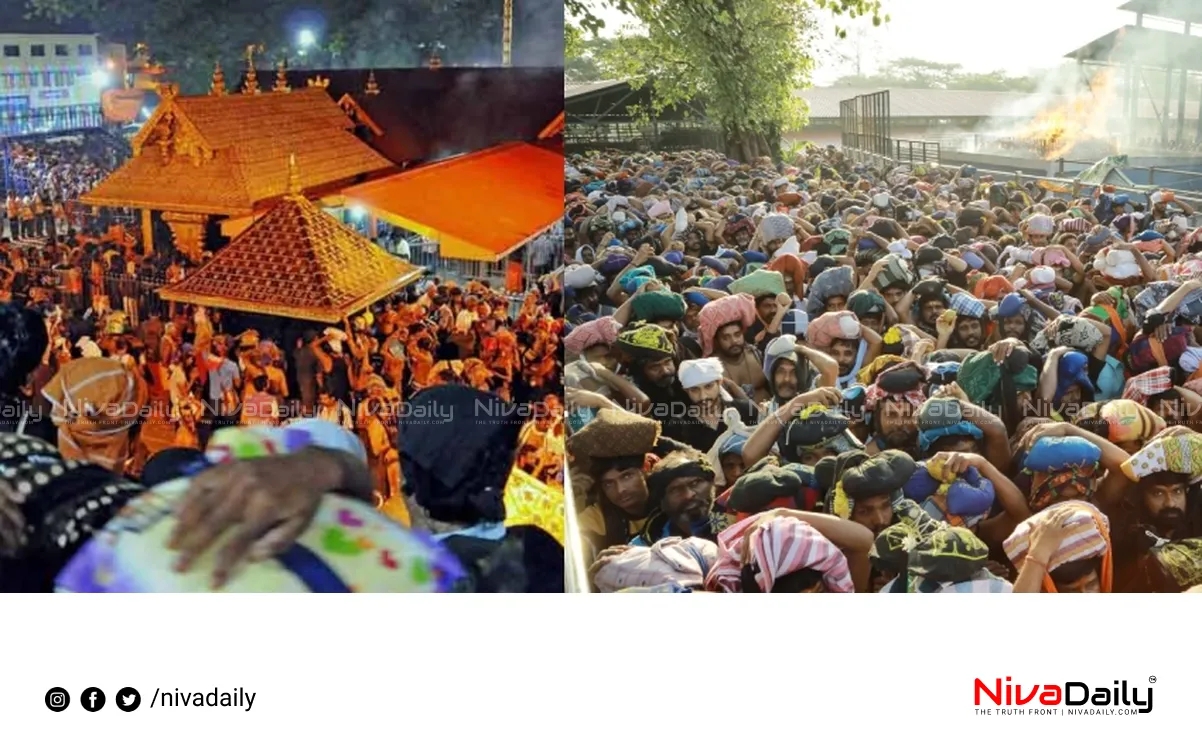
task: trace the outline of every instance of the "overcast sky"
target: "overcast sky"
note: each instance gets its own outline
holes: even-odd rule
[[[873,73],[888,60],[910,56],[941,62],[962,64],[967,70],[984,72],[1003,68],[1015,76],[1057,66],[1065,54],[1125,24],[1134,24],[1134,14],[1117,9],[1125,0],[1007,0],[1001,3],[972,0],[957,3],[946,0],[884,0],[884,9],[893,19],[876,29],[868,22],[851,24],[846,41],[834,38],[834,22],[823,21],[823,41],[815,46],[832,52],[820,52],[813,82],[818,85],[828,84],[844,74],[853,73],[858,49],[864,73]],[[635,19],[604,7],[598,12],[608,25],[603,35],[610,36]],[[1181,31],[1181,24],[1146,19],[1145,26]]]

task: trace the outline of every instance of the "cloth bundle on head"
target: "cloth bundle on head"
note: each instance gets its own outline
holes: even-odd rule
[[[1071,387],[1076,386],[1092,394],[1096,392],[1096,388],[1090,378],[1089,373],[1088,357],[1084,354],[1077,351],[1069,351],[1061,356],[1058,364],[1057,375],[1057,384],[1052,403],[1058,405]]]
[[[927,381],[925,368],[912,361],[906,361],[881,370],[873,384],[868,386],[865,391],[865,410],[873,413],[884,401],[906,402],[918,409],[926,400],[925,386]]]
[[[679,366],[678,377],[683,388],[687,390],[720,381],[724,374],[724,367],[719,359],[710,357],[699,359],[691,359],[682,361]]]
[[[1032,339],[1031,348],[1041,355],[1047,355],[1052,348],[1066,346],[1086,354],[1090,353],[1105,340],[1098,327],[1084,318],[1076,317],[1060,317],[1050,329],[1043,329]]]
[[[579,357],[589,348],[599,345],[612,346],[617,340],[622,327],[616,320],[607,316],[584,323],[576,327],[564,337],[563,342],[566,354]]]
[[[91,461],[119,474],[123,473],[126,462],[130,455],[131,430],[142,418],[148,397],[147,385],[141,377],[129,371],[119,360],[112,358],[81,358],[67,363],[47,384],[41,393],[52,405],[51,418],[58,429],[58,449],[66,459]]]
[[[761,516],[752,516],[725,529],[718,536],[719,557],[706,582],[707,589],[731,593],[744,592],[744,579],[752,579],[761,593],[771,593],[777,579],[803,569],[810,569],[821,573],[826,590],[836,593],[853,593],[854,589],[846,559],[841,550],[815,528],[797,518],[784,516],[763,520]]]
[[[569,289],[581,289],[594,286],[603,278],[591,265],[583,264],[581,265],[570,265],[565,268],[563,282],[565,287]]]
[[[854,269],[850,266],[840,266],[823,271],[814,279],[808,291],[805,308],[808,315],[812,318],[822,314],[829,299],[837,296],[848,297],[855,290],[854,277]]]
[[[635,327],[622,331],[618,336],[615,346],[636,361],[658,361],[673,357],[675,353],[675,348],[667,331],[658,325],[650,324],[641,324]]]
[[[1179,287],[1178,282],[1159,281],[1150,283],[1132,299],[1131,304],[1137,326],[1143,326],[1149,312],[1166,299]]]
[[[893,354],[884,354],[878,356],[871,362],[860,370],[857,375],[857,382],[864,385],[869,385],[873,384],[878,376],[887,369],[907,361],[907,359],[901,356]]]
[[[683,318],[686,312],[685,300],[682,296],[670,291],[662,290],[660,291],[645,291],[635,295],[631,301],[631,309],[636,319],[654,322],[661,320],[672,320],[677,321]]]
[[[851,241],[851,234],[848,230],[839,228],[830,230],[823,235],[823,242],[828,246],[830,255],[840,255],[846,252]]]
[[[1143,442],[1153,437],[1166,427],[1166,423],[1162,418],[1140,403],[1129,399],[1121,399],[1087,405],[1080,412],[1076,424],[1106,438],[1113,443],[1120,444],[1135,442]]]
[[[603,593],[615,592],[634,587],[650,587],[670,584],[688,588],[701,588],[710,569],[718,559],[718,546],[713,542],[698,538],[667,537],[648,547],[634,546],[608,560],[596,573],[593,580],[598,590]]]
[[[592,470],[594,466],[607,460],[637,458],[637,466],[642,468],[646,456],[651,453],[659,440],[661,425],[658,421],[620,409],[602,408],[595,418],[569,438],[567,443],[568,451],[573,466],[587,472]]]
[[[1161,575],[1151,579],[1149,587],[1155,591],[1164,593],[1197,592],[1196,587],[1202,586],[1202,538],[1187,538],[1173,541],[1165,541],[1155,545],[1149,550],[1148,559],[1154,561]]]
[[[986,306],[980,301],[965,293],[953,293],[949,299],[949,308],[956,312],[959,317],[974,318],[980,319],[984,317],[986,312]]]
[[[1144,445],[1138,452],[1127,459],[1121,466],[1123,472],[1131,481],[1138,482],[1148,476],[1163,472],[1169,472],[1186,475],[1190,478],[1191,483],[1202,481],[1202,434],[1190,433],[1182,435],[1161,437]]]
[[[827,312],[810,321],[807,330],[807,341],[816,348],[828,349],[835,339],[851,340],[857,340],[861,338],[862,330],[859,320],[853,312],[846,310],[835,312]]]
[[[1124,388],[1122,396],[1125,400],[1131,400],[1141,405],[1146,405],[1150,397],[1164,393],[1173,388],[1172,375],[1172,367],[1162,366],[1132,377],[1128,380]]]
[[[1055,232],[1055,223],[1051,216],[1042,214],[1035,214],[1027,219],[1024,225],[1027,235],[1050,236]]]
[[[984,542],[967,528],[946,526],[923,533],[909,523],[901,522],[886,528],[877,538],[870,553],[874,565],[899,575],[882,589],[882,593],[1011,593],[1013,587],[1007,582],[989,573],[986,567],[990,552]]]
[[[467,525],[501,523],[505,520],[504,493],[516,456],[523,421],[514,407],[493,394],[458,385],[441,385],[422,391],[412,399],[411,414],[401,415],[398,421],[400,459],[406,492],[436,520]]]
[[[1065,499],[1061,489],[1075,485],[1078,491],[1071,497],[1088,501],[1092,496],[1101,450],[1089,440],[1075,436],[1039,438],[1031,447],[1023,459],[1022,472],[1030,477],[1031,483],[1028,495],[1028,503],[1033,512],[1042,510],[1057,501]]]
[[[1067,267],[1072,264],[1065,255],[1063,248],[1058,246],[1050,246],[1046,247],[1036,248],[1033,252],[1033,260],[1036,265],[1050,267]]]
[[[705,455],[695,450],[687,449],[674,457],[666,457],[655,464],[646,478],[647,489],[653,503],[662,502],[669,486],[675,480],[685,478],[701,478],[713,483],[717,474]]]
[[[1101,556],[1101,568],[1099,575],[1103,594],[1112,591],[1113,572],[1109,520],[1093,505],[1084,501],[1072,500],[1056,504],[1033,515],[1018,525],[1013,532],[1003,543],[1003,547],[1011,562],[1020,569],[1031,547],[1031,537],[1037,526],[1057,520],[1062,514],[1067,514],[1067,534],[1047,563],[1048,574],[1065,564]],[[1045,593],[1057,593],[1051,575],[1045,575],[1043,586]]]
[[[886,307],[886,303],[883,297],[875,292],[858,290],[848,296],[846,309],[852,312],[861,319],[867,316],[884,314]]]
[[[827,409],[820,405],[811,405],[799,412],[796,418],[787,421],[778,436],[776,444],[781,456],[786,462],[801,463],[806,454],[831,451],[839,453],[861,449],[862,445],[850,431],[850,419],[836,410]]]
[[[766,266],[768,270],[779,273],[783,276],[792,277],[795,294],[801,292],[805,284],[808,268],[798,255],[783,254],[779,251]]]
[[[979,299],[998,300],[1003,297],[1011,294],[1014,290],[1013,286],[1006,277],[999,275],[987,276],[978,281],[973,290],[974,295]]]
[[[704,355],[708,356],[713,353],[713,343],[715,335],[719,329],[729,324],[739,323],[745,331],[754,324],[756,318],[755,301],[749,294],[735,294],[710,302],[697,313],[700,325],[698,333]]]
[[[944,460],[930,459],[919,466],[903,488],[904,496],[918,503],[932,516],[955,526],[973,527],[987,515],[994,503],[995,491],[991,481],[983,477],[975,467],[969,467],[962,473],[958,475],[946,468]]]
[[[902,489],[914,473],[917,465],[908,454],[899,450],[889,450],[872,457],[866,457],[843,470],[834,485],[834,494],[827,497],[827,511],[842,518],[850,518],[856,500],[887,495],[894,501],[899,500],[903,495]]]
[[[877,288],[882,291],[893,286],[908,288],[914,281],[914,275],[905,261],[903,255],[891,255],[887,257],[888,262],[876,278],[875,283]]]
[[[728,512],[733,512],[738,520],[776,508],[786,508],[804,510],[804,498],[805,484],[801,476],[792,470],[769,463],[758,464],[740,476],[733,486],[724,506]]]
[[[1013,381],[1016,392],[1029,392],[1036,388],[1039,377],[1038,369],[1027,363],[1030,355],[1022,348],[1014,350],[1004,365],[996,364],[990,351],[977,352],[967,356],[961,364],[957,377],[957,383],[972,403],[980,405],[995,406],[1001,402],[1000,395],[1003,375],[1008,375]]]
[[[761,269],[752,272],[732,282],[728,289],[731,294],[747,294],[757,299],[766,296],[774,296],[785,293],[786,288],[782,274],[775,271]]]
[[[784,240],[793,235],[795,230],[793,222],[788,216],[781,214],[767,214],[761,221],[759,228],[760,234],[765,244],[776,240]]]
[[[620,279],[621,285],[624,291],[630,294],[634,293],[643,285],[656,279],[655,268],[645,265],[627,271]]]
[[[983,431],[974,423],[964,420],[963,411],[958,399],[938,397],[926,400],[918,411],[919,446],[924,451],[928,450],[940,439],[953,436],[970,436],[979,441],[983,438]]]

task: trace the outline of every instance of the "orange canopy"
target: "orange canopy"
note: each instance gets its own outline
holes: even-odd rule
[[[442,258],[497,261],[562,219],[563,156],[525,143],[508,143],[470,154],[425,166],[343,190],[349,204],[361,206],[389,222],[438,241]]]

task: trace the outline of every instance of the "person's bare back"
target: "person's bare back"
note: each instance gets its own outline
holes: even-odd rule
[[[770,395],[766,378],[762,370],[760,362],[754,350],[746,345],[741,359],[733,361],[724,357],[719,357],[723,364],[725,376],[745,391],[752,397],[757,404],[769,399]]]

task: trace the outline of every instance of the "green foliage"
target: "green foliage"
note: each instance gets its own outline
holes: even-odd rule
[[[286,57],[291,68],[388,67],[418,66],[426,60],[418,45],[438,40],[445,44],[444,64],[500,63],[502,0],[408,0],[404,3],[383,3],[376,0],[307,0],[303,7],[324,21],[324,28],[318,29],[318,45],[300,56],[296,44],[298,2],[292,0],[45,0],[23,0],[33,14],[56,19],[79,17],[89,21],[106,38],[125,43],[132,53],[134,43],[147,42],[155,59],[166,65],[168,79],[179,83],[184,94],[206,91],[214,65],[219,59],[227,74],[227,84],[232,85],[245,65],[243,53],[249,44],[264,44],[260,67],[272,66]],[[523,15],[524,5],[515,2],[515,29],[525,28],[528,42],[535,22]],[[520,31],[515,31],[515,55],[519,46]],[[542,9],[532,5],[524,11],[532,14]]]
[[[878,23],[884,20],[879,0],[623,0],[620,8],[638,18],[645,32],[621,38],[620,50],[602,56],[603,62],[635,85],[652,84],[656,111],[694,100],[704,101],[708,117],[720,125],[726,134],[731,155],[744,158],[766,153],[779,132],[804,124],[806,111],[795,91],[808,86],[814,62],[811,52],[816,13],[828,13],[849,18],[871,16]]]
[[[598,36],[591,38],[579,40],[572,43],[570,52],[565,59],[565,77],[572,82],[592,82],[601,80],[612,79],[616,76],[610,61],[616,52],[617,43],[615,39]]]
[[[834,83],[843,86],[888,88],[895,87],[962,90],[1003,91],[1034,92],[1038,82],[1030,77],[1011,77],[1001,70],[985,73],[974,73],[965,71],[960,64],[935,62],[913,57],[908,57],[890,61],[882,66],[882,71],[874,75],[846,75]]]

